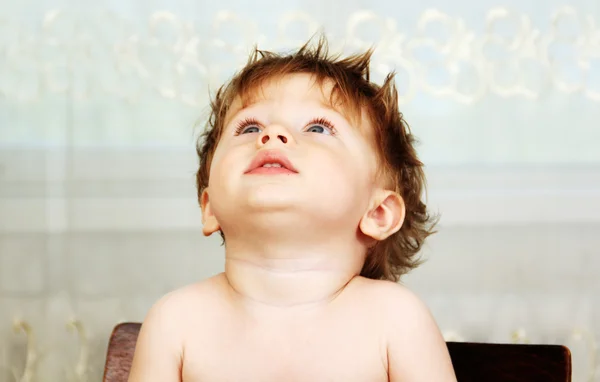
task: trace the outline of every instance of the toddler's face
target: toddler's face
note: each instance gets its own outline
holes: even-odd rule
[[[244,107],[240,99],[235,101],[229,112],[211,164],[208,192],[211,209],[226,235],[228,227],[246,216],[268,212],[282,212],[270,215],[272,224],[287,224],[289,218],[297,222],[299,230],[304,222],[320,225],[354,225],[355,230],[368,205],[374,186],[377,162],[375,151],[365,131],[372,131],[367,119],[354,118],[363,126],[354,126],[337,110],[329,105],[330,85],[326,81],[322,89],[309,74],[294,74],[265,83],[257,92],[252,102]]]

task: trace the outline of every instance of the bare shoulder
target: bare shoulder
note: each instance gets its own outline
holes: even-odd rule
[[[129,381],[179,381],[184,351],[184,343],[192,323],[198,324],[198,312],[201,311],[200,306],[204,305],[206,310],[207,302],[217,293],[219,280],[216,276],[204,281],[186,286],[168,293],[155,302],[148,312],[143,322],[138,338]]]
[[[380,280],[369,280],[373,301],[382,306],[386,313],[395,316],[401,316],[401,318],[406,320],[418,318],[423,315],[430,315],[430,311],[421,298],[407,287],[396,282]],[[399,317],[395,317],[397,320]]]
[[[451,361],[445,341],[428,307],[417,295],[408,288],[400,284],[388,281],[361,279],[360,286],[367,295],[372,309],[381,315],[380,319],[386,340],[388,376],[391,382],[408,380],[413,381],[456,381]]]
[[[166,294],[156,301],[150,309],[144,321],[160,318],[162,320],[173,321],[177,321],[178,326],[182,325],[182,320],[199,309],[198,307],[204,305],[213,299],[220,291],[220,274],[199,282],[181,287]]]
[[[389,317],[395,321],[399,318],[405,319],[424,314],[429,314],[429,310],[422,300],[413,292],[408,288],[401,284],[390,281],[368,279],[360,276],[355,282],[357,291],[359,293],[370,302],[370,308],[374,309]]]

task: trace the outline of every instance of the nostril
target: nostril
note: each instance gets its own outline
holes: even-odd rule
[[[268,135],[264,135],[261,140],[262,144],[265,144],[270,139]]]
[[[287,137],[283,136],[284,135],[279,135],[278,137],[284,144],[287,143]]]

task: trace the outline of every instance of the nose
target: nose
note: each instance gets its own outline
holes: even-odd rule
[[[291,135],[285,128],[280,125],[273,124],[275,125],[270,125],[263,129],[263,130],[259,135],[257,139],[257,146],[260,147],[267,145],[270,141],[270,144],[277,144],[282,143],[285,145],[289,145],[293,140]]]

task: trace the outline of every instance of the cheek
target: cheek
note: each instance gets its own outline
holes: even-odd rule
[[[225,147],[219,147],[215,152],[211,165],[210,170],[209,186],[211,198],[215,206],[220,206],[227,203],[225,202],[231,197],[233,177],[231,175],[238,169],[234,166],[241,164],[241,161],[235,159],[235,152]]]
[[[211,165],[210,172],[210,182],[212,187],[214,180],[214,186],[223,181],[224,176],[231,172],[236,170],[236,165],[239,166],[242,162],[239,158],[239,150],[235,150],[235,147],[231,147],[226,143],[220,143],[215,151]]]
[[[327,160],[317,161],[314,165],[319,174],[318,186],[323,195],[327,195],[328,202],[343,205],[358,206],[368,199],[369,193],[372,187],[371,170],[362,158],[348,155],[330,156]]]
[[[371,183],[373,168],[370,157],[370,153],[365,151],[364,148],[359,149],[355,148],[342,155],[336,157],[336,165],[345,175],[347,182],[351,183],[356,187],[363,185],[366,183]]]

